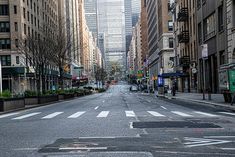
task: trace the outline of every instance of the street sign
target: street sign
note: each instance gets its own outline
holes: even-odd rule
[[[207,44],[203,44],[202,47],[202,58],[206,59],[207,57],[208,59],[208,45]]]

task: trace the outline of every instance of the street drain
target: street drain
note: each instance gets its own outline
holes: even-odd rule
[[[200,123],[196,122],[180,121],[160,121],[156,122],[133,122],[132,125],[133,128],[221,128],[221,127],[212,123]]]

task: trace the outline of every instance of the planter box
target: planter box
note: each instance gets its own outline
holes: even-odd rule
[[[77,93],[77,97],[81,97],[85,95],[84,93]]]
[[[57,95],[51,95],[47,96],[39,96],[38,99],[38,103],[41,104],[47,103],[54,102],[59,100],[59,96]]]
[[[25,105],[35,105],[39,103],[38,97],[26,97],[25,100]]]
[[[59,94],[58,97],[59,100],[64,100],[64,94]]]
[[[70,99],[74,98],[74,94],[64,94],[64,99]]]
[[[0,99],[0,111],[8,111],[13,110],[20,109],[25,107],[25,103],[24,98],[11,98],[9,99]]]

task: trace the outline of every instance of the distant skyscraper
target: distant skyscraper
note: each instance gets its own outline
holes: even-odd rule
[[[125,0],[125,25],[126,41],[126,48],[127,52],[128,52],[130,44],[132,37],[132,0]]]
[[[140,15],[141,9],[141,0],[132,0],[132,26],[134,27],[137,23]]]
[[[97,21],[97,0],[84,0],[84,4],[85,14],[87,24],[89,29],[93,34],[94,37],[97,38],[97,24],[98,26]]]
[[[111,63],[113,62],[117,62],[122,67],[122,71],[125,71],[126,63],[126,45],[125,24],[125,17],[124,4],[124,0],[98,0],[98,24],[99,22],[98,29],[99,30],[98,35],[103,34],[104,36],[105,49],[105,63],[107,72],[111,72]],[[100,48],[103,45],[99,45]]]

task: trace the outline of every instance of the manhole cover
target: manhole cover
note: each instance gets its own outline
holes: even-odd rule
[[[212,123],[201,123],[195,122],[179,121],[160,121],[156,122],[133,122],[132,127],[135,128],[221,128],[221,127]]]

